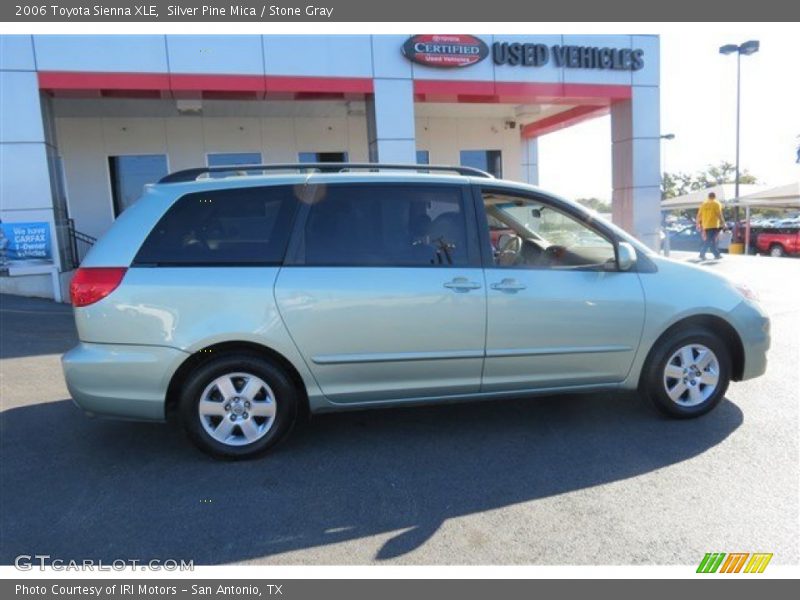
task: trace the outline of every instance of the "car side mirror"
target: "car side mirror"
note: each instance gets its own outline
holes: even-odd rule
[[[535,209],[531,209],[531,216],[535,218],[541,218],[541,209],[533,208]]]
[[[635,248],[629,243],[624,241],[617,244],[617,266],[620,271],[629,271],[636,263],[637,257]]]

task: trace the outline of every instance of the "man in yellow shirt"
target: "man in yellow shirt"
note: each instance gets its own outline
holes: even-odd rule
[[[717,245],[717,240],[721,230],[725,229],[725,222],[721,203],[717,200],[714,192],[710,192],[707,198],[700,206],[697,215],[697,227],[703,238],[703,242],[700,249],[700,259],[705,261],[706,250],[711,250],[716,259],[722,258]]]

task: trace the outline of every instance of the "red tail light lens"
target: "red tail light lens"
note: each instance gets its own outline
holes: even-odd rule
[[[107,296],[119,286],[127,270],[123,267],[101,268],[79,268],[73,277],[70,286],[70,295],[73,306],[80,307],[90,305]]]

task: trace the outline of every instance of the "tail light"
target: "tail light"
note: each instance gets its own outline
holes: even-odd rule
[[[127,270],[123,267],[109,267],[95,268],[90,267],[86,268],[79,268],[73,277],[70,286],[70,295],[73,306],[80,307],[90,305],[107,296],[119,286]]]

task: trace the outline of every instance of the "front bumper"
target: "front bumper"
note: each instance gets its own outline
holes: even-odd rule
[[[742,301],[731,313],[731,319],[741,338],[744,351],[744,365],[741,380],[751,379],[763,375],[767,367],[767,352],[770,346],[770,319],[757,304],[747,301]]]
[[[177,349],[157,346],[120,345],[87,343],[83,342],[62,356],[62,365],[68,389],[75,403],[82,409],[92,415],[141,420],[164,420],[166,392],[171,379],[179,365],[190,355]]]

